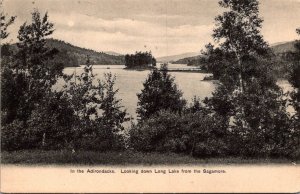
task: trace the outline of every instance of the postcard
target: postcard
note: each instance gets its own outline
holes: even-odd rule
[[[300,192],[300,1],[294,0],[109,0],[1,0],[1,192],[6,193],[120,193],[169,192],[173,193],[242,192]]]

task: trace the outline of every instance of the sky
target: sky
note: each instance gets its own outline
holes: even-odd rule
[[[31,23],[31,12],[36,8],[43,14],[47,11],[49,15],[49,20],[53,22],[56,30],[51,37],[69,42],[74,45],[99,51],[112,51],[123,54],[130,53],[137,51],[151,51],[155,57],[174,55],[189,52],[199,52],[208,43],[213,41],[211,37],[212,31],[215,25],[214,18],[225,10],[218,6],[218,0],[3,0],[3,7],[5,14],[18,16],[15,22],[9,29],[10,33],[9,41],[16,42],[19,26],[25,22]],[[300,0],[260,0],[260,15],[264,20],[262,33],[266,41],[271,44],[293,40],[297,39],[296,28],[300,27]]]

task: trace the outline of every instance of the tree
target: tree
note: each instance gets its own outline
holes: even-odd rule
[[[16,95],[18,95],[13,92],[16,90],[14,83],[13,85],[14,80],[12,78],[12,73],[13,73],[9,68],[9,67],[12,62],[12,52],[10,49],[9,44],[2,44],[2,40],[3,40],[9,36],[9,34],[7,31],[8,26],[10,26],[14,21],[16,17],[15,16],[11,16],[7,22],[7,15],[3,12],[1,10],[0,15],[0,36],[1,44],[0,42],[1,52],[1,104],[1,108],[2,114],[1,118],[2,124],[4,124],[13,120],[15,113],[16,115],[16,110],[12,107],[14,107],[14,102],[16,99]],[[3,1],[0,1],[0,7],[2,7]]]
[[[222,0],[218,2],[220,6],[229,10],[224,12],[223,14],[216,17],[216,28],[214,29],[213,38],[218,42],[222,41],[220,44],[220,48],[227,53],[229,53],[235,56],[233,63],[238,73],[238,82],[240,91],[243,92],[244,88],[244,80],[246,75],[250,76],[249,75],[244,64],[244,60],[248,60],[248,57],[252,55],[258,55],[262,56],[268,54],[268,46],[260,34],[260,30],[263,20],[259,16],[259,4],[257,0],[247,0],[243,1],[235,0]]]
[[[144,89],[142,89],[141,93],[137,94],[138,98],[138,104],[137,113],[140,120],[143,120],[158,112],[160,110],[170,110],[174,112],[180,112],[184,109],[186,102],[182,97],[182,91],[178,90],[177,86],[174,82],[174,78],[169,75],[165,69],[160,70],[155,69],[151,71],[151,72],[145,82],[143,83]]]
[[[18,48],[16,55],[13,56],[13,61],[7,67],[3,82],[3,88],[8,92],[4,94],[2,92],[3,106],[2,110],[7,113],[12,119],[16,118],[26,122],[29,118],[32,111],[47,94],[51,93],[51,88],[56,82],[58,78],[62,76],[63,65],[61,64],[52,63],[51,61],[56,53],[55,50],[48,49],[45,45],[45,38],[53,33],[53,24],[49,22],[47,12],[42,19],[39,12],[36,9],[32,14],[32,23],[28,24],[24,23],[20,28],[18,37],[19,41],[17,44]],[[9,115],[13,109],[14,115]],[[10,83],[11,87],[7,85],[5,85]],[[9,105],[13,104],[13,106]]]
[[[63,65],[52,61],[57,51],[49,49],[45,46],[45,38],[53,33],[53,24],[49,22],[47,12],[42,18],[38,11],[34,10],[32,14],[32,23],[28,24],[24,23],[20,28],[19,33],[16,53],[9,51],[5,53],[9,59],[2,70],[1,83],[2,88],[1,97],[2,125],[3,125],[2,132],[7,140],[3,147],[9,149],[39,148],[46,145],[50,148],[57,147],[61,147],[67,139],[68,133],[70,129],[71,118],[69,118],[69,113],[73,111],[68,108],[67,103],[61,93],[53,91],[52,87],[62,75]],[[15,127],[18,129],[18,133],[10,131]],[[10,141],[19,141],[17,145],[12,144]],[[13,132],[13,136],[9,137]]]
[[[297,40],[294,46],[295,46],[296,51],[294,52],[289,53],[292,63],[290,77],[289,76],[289,81],[295,89],[295,90],[292,94],[293,105],[295,109],[297,112],[297,116],[299,119],[300,115],[300,40]],[[300,36],[300,28],[296,30],[299,36]]]
[[[220,80],[220,85],[214,93],[213,97],[210,99],[215,103],[210,103],[206,100],[207,103],[214,106],[214,110],[217,110],[219,114],[230,118],[232,115],[234,107],[232,105],[232,95],[234,91],[238,91],[244,94],[245,86],[247,79],[251,80],[254,75],[260,71],[250,64],[254,56],[267,56],[269,51],[268,46],[260,34],[260,30],[263,20],[259,18],[258,0],[252,0],[241,1],[235,0],[222,0],[218,2],[220,6],[227,9],[224,13],[215,18],[216,23],[216,27],[212,36],[219,46],[215,48],[211,43],[207,45],[202,59],[207,65],[209,70],[213,72],[214,77]]]
[[[151,52],[137,52],[134,54],[128,55],[130,54],[125,55],[125,66],[128,68],[133,68],[146,67],[150,65],[154,67],[155,65],[156,67],[156,59],[152,56]]]
[[[64,94],[70,103],[70,107],[74,110],[73,137],[73,147],[76,149],[87,149],[106,150],[115,148],[118,149],[122,147],[121,137],[120,133],[124,128],[123,123],[129,120],[126,112],[120,104],[120,100],[116,97],[118,90],[114,88],[116,77],[109,73],[104,75],[104,80],[95,79],[96,76],[93,72],[93,68],[88,57],[86,64],[83,71],[80,75],[72,75],[66,79],[67,83],[64,90]]]
[[[215,76],[219,78],[220,83],[213,95],[213,97],[205,100],[206,105],[217,116],[222,116],[224,120],[223,127],[231,132],[230,138],[232,143],[231,148],[234,154],[241,154],[249,156],[256,156],[285,155],[288,148],[285,143],[289,141],[289,137],[292,133],[289,127],[289,114],[286,112],[287,104],[282,91],[277,85],[273,72],[274,61],[271,59],[272,55],[268,46],[261,35],[260,30],[263,20],[259,18],[259,4],[257,0],[247,0],[243,1],[235,0],[222,0],[218,2],[220,6],[227,9],[224,13],[216,17],[216,27],[214,30],[213,37],[219,46],[217,48],[208,44],[204,59],[212,70]]]
[[[291,93],[291,104],[294,108],[296,112],[293,116],[292,119],[292,127],[291,127],[293,131],[293,140],[292,144],[295,148],[299,147],[300,141],[300,40],[297,40],[294,46],[295,46],[295,52],[291,52],[289,53],[291,65],[291,69],[289,77],[289,81],[293,87],[294,89]],[[295,31],[300,35],[300,28]],[[300,152],[298,151],[296,155],[296,157],[298,153],[298,157],[300,156]]]
[[[2,39],[2,40],[8,37],[9,35],[8,31],[7,33],[7,28],[15,21],[16,17],[17,16],[12,16],[7,19],[7,15],[5,13],[1,11],[0,14],[0,39]],[[0,7],[2,7],[3,1],[1,0],[0,3]]]
[[[99,83],[103,88],[104,89],[99,91],[100,97],[102,103],[100,108],[103,110],[102,116],[103,117],[99,118],[99,122],[103,123],[104,126],[109,129],[114,133],[117,133],[124,129],[122,125],[124,122],[129,121],[129,117],[128,119],[126,111],[122,110],[123,108],[124,107],[120,105],[121,100],[116,97],[117,94],[119,90],[118,89],[114,89],[116,78],[116,76],[114,76],[110,73],[108,73],[104,75],[104,79],[102,82],[100,79]]]

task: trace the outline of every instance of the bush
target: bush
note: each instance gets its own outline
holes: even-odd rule
[[[13,122],[7,125],[1,127],[1,149],[4,150],[12,151],[13,150],[19,150],[25,148],[26,145],[24,125],[24,122],[18,120],[14,120]]]
[[[248,83],[248,90],[241,94],[234,95],[233,100],[235,107],[233,119],[233,123],[230,127],[234,135],[232,137],[231,141],[237,143],[233,145],[232,151],[236,154],[253,157],[289,157],[291,153],[291,139],[293,135],[291,128],[289,113],[286,111],[287,101],[279,88],[270,88],[266,89],[258,80],[253,78],[251,82]]]
[[[226,154],[227,150],[226,139],[227,132],[221,127],[221,123],[218,118],[198,112],[194,113],[189,113],[181,115],[167,111],[161,111],[156,115],[154,115],[148,119],[132,127],[130,131],[130,145],[135,149],[139,151],[144,151],[148,152],[152,151],[165,152],[172,152],[189,154],[195,156],[217,156]]]

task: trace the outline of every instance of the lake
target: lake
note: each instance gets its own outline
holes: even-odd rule
[[[151,70],[138,71],[134,70],[124,70],[125,66],[121,65],[93,65],[93,73],[98,75],[96,77],[100,79],[103,79],[105,73],[111,72],[112,74],[116,75],[116,81],[115,88],[119,90],[117,97],[122,99],[121,103],[125,108],[130,115],[135,119],[137,118],[136,111],[138,99],[137,97],[137,93],[140,93],[143,88],[143,83],[147,77]],[[211,74],[200,73],[180,72],[170,72],[171,75],[175,77],[175,81],[178,87],[183,93],[183,97],[190,103],[194,96],[198,96],[201,100],[211,95],[215,88],[215,84],[211,81],[202,81],[204,77]],[[69,74],[73,74],[76,69],[76,74],[80,74],[83,70],[83,66],[75,68],[76,67],[69,67],[64,69],[64,73]],[[169,69],[180,68],[195,68],[197,67],[192,67],[182,64],[169,64]]]
[[[143,88],[143,83],[147,77],[151,70],[138,71],[134,70],[126,70],[124,65],[93,65],[93,73],[97,74],[96,78],[103,79],[104,77],[104,73],[108,73],[110,72],[114,75],[116,75],[116,80],[115,89],[119,89],[117,96],[120,99],[122,99],[121,104],[127,111],[132,118],[136,120],[137,116],[136,111],[138,99],[137,97],[137,93],[140,93]],[[210,97],[216,86],[213,81],[203,81],[203,78],[211,74],[200,73],[186,72],[168,72],[173,76],[178,87],[183,93],[183,97],[187,100],[188,103],[191,103],[194,96],[198,97],[202,100],[206,97]],[[64,73],[71,74],[75,72],[79,74],[83,72],[83,66],[75,68],[76,67],[69,67],[64,69]],[[284,90],[285,92],[293,90],[292,89],[291,85],[285,80],[279,80],[278,83]],[[169,69],[184,68],[197,68],[195,67],[191,67],[184,64],[169,64]],[[294,111],[293,107],[289,106],[288,109],[289,112],[293,113]]]

